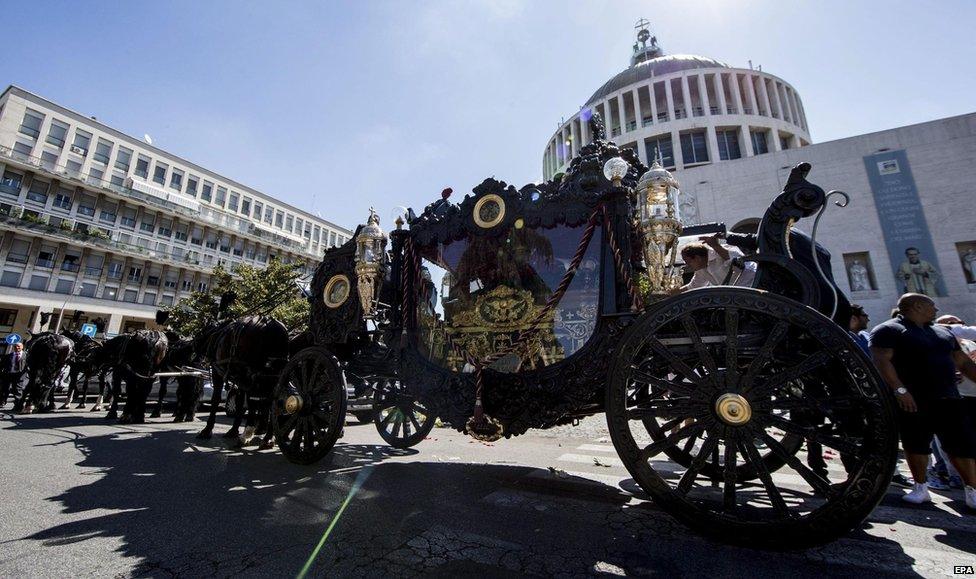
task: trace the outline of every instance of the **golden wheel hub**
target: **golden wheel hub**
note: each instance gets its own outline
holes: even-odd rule
[[[746,424],[751,418],[752,411],[750,404],[745,398],[738,394],[730,393],[725,393],[716,400],[715,407],[716,412],[719,418],[727,424],[736,426]]]
[[[303,400],[300,395],[295,394],[287,397],[284,404],[284,408],[287,414],[294,414],[298,412],[302,409],[303,404]]]

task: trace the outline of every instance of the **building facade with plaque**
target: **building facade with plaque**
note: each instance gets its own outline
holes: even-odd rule
[[[976,325],[976,208],[972,175],[976,154],[976,112],[822,143],[812,142],[799,93],[783,80],[751,67],[737,68],[709,58],[664,54],[643,20],[639,25],[630,67],[610,79],[551,137],[543,152],[543,176],[548,179],[562,171],[578,149],[592,140],[581,121],[594,112],[602,114],[612,139],[620,146],[633,148],[649,164],[658,154],[682,184],[681,215],[686,225],[724,221],[727,228],[738,232],[754,231],[771,199],[782,189],[792,167],[805,160],[813,165],[812,179],[826,188],[843,190],[851,197],[847,208],[829,205],[816,236],[832,255],[833,277],[855,302],[864,306],[875,324],[887,318],[900,295],[909,290],[933,296],[941,312],[954,314]]]

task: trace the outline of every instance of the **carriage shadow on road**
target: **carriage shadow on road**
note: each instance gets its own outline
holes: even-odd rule
[[[483,576],[624,573],[684,575],[721,571],[725,575],[755,575],[755,570],[815,577],[864,554],[849,554],[837,544],[817,549],[814,555],[770,553],[720,545],[697,537],[663,513],[619,488],[577,479],[538,477],[538,469],[509,465],[401,461],[417,452],[380,445],[338,443],[330,457],[310,467],[290,464],[279,453],[231,450],[218,438],[199,445],[192,432],[149,426],[125,427],[104,435],[78,436],[70,428],[90,424],[90,416],[54,416],[15,420],[17,429],[53,430],[85,454],[78,466],[92,470],[92,481],[51,497],[69,516],[96,511],[87,517],[51,527],[29,536],[45,547],[84,548],[84,541],[94,537],[120,538],[119,553],[135,559],[134,575],[203,574],[291,575],[299,571],[348,494],[357,475],[364,481],[316,560],[313,573],[335,575],[422,574],[440,576],[476,573]],[[909,575],[913,561],[896,543],[858,532],[853,537],[876,548],[890,570],[893,562]]]

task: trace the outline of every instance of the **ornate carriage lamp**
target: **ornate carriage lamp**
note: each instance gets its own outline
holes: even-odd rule
[[[379,225],[379,218],[374,209],[370,207],[370,214],[366,224],[360,231],[356,239],[356,270],[358,285],[358,291],[364,317],[371,318],[375,315],[375,300],[379,295],[380,287],[383,277],[381,272],[385,259],[387,237]]]
[[[663,167],[656,158],[650,169],[641,176],[636,187],[637,207],[639,212],[638,223],[644,238],[644,258],[650,286],[650,295],[662,296],[678,285],[680,281],[674,266],[677,249],[677,242],[682,230],[682,225],[678,211],[679,184],[672,174]]]

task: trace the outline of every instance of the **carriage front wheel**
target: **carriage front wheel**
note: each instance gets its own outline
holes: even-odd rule
[[[884,496],[896,464],[895,400],[857,344],[836,324],[817,312],[787,298],[748,288],[705,288],[663,300],[648,309],[626,332],[613,364],[606,402],[608,425],[615,448],[636,482],[665,510],[691,528],[722,541],[763,548],[800,548],[832,541],[860,524]],[[797,442],[807,448],[797,453]]]
[[[431,415],[427,407],[398,380],[391,378],[384,378],[377,382],[374,389],[373,408],[373,420],[380,435],[390,446],[403,449],[412,447],[425,439],[435,425],[436,417]]]
[[[329,453],[340,436],[345,419],[346,403],[346,393],[341,371],[335,358],[326,350],[319,348],[306,348],[290,359],[280,374],[272,405],[272,426],[275,440],[282,453],[289,461],[300,464],[310,464],[319,460]]]

